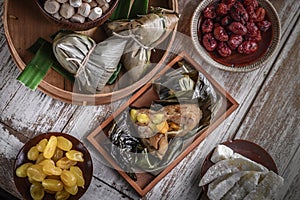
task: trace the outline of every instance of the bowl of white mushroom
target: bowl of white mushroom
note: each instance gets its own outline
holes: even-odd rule
[[[64,29],[73,30],[87,30],[99,26],[105,22],[111,15],[115,9],[117,5],[119,0],[34,0],[43,14],[49,21],[60,27]]]

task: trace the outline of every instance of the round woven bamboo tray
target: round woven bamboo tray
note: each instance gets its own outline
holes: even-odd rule
[[[26,64],[33,58],[33,54],[26,50],[40,37],[50,41],[53,34],[60,30],[60,28],[56,27],[43,16],[36,5],[33,0],[19,2],[19,0],[4,0],[4,12],[3,19],[5,34],[10,51],[16,64],[21,71],[25,68]],[[101,94],[82,94],[74,92],[72,83],[64,78],[55,71],[51,69],[43,80],[39,85],[38,89],[48,95],[63,102],[80,105],[95,105],[106,104],[121,99],[131,94],[141,87],[146,83],[158,72],[168,55],[168,51],[170,48],[175,37],[177,25],[174,30],[164,42],[165,50],[161,50],[159,49],[151,54],[151,63],[157,63],[148,73],[135,83],[125,87],[117,87],[118,81],[114,84],[109,86],[105,86]],[[149,0],[149,6],[161,7],[179,12],[178,11],[178,4],[177,0]],[[96,27],[86,31],[82,31],[82,33],[91,36],[96,42],[100,42],[107,37],[101,27]]]

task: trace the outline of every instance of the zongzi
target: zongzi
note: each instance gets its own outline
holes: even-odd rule
[[[92,38],[76,33],[71,33],[69,34],[59,34],[55,37],[53,45],[53,50],[55,55],[57,59],[64,68],[74,75],[75,79],[75,84],[80,92],[85,93],[91,93],[93,94],[101,91],[112,75],[117,69],[120,59],[122,55],[127,42],[127,40],[120,38],[115,37],[111,37],[97,44],[94,42]]]
[[[158,46],[162,42],[164,41],[175,27],[179,19],[177,14],[160,12],[155,13],[151,13],[144,15],[139,18],[132,20],[116,20],[105,24],[104,28],[109,35],[114,35],[121,38],[128,38],[129,40],[126,46],[126,50],[123,55],[121,60],[126,70],[128,71],[130,80],[127,84],[138,81],[146,72],[150,65],[151,50]]]

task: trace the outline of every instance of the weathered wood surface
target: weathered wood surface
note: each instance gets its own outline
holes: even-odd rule
[[[253,141],[265,148],[271,155],[274,159],[278,167],[279,173],[286,177],[284,186],[279,194],[282,199],[294,199],[299,198],[299,179],[300,173],[299,169],[300,125],[300,103],[299,99],[300,95],[300,52],[299,48],[300,36],[300,22],[299,19],[291,35],[285,46],[290,48],[288,48],[280,54],[272,70],[268,75],[263,86],[259,92],[236,135],[237,138],[241,138]]]
[[[189,26],[192,13],[200,1],[189,0],[189,1],[180,0],[179,5],[181,16],[179,27],[179,33],[172,49],[175,54],[183,50],[188,51],[193,58],[197,61],[240,103],[239,108],[214,131],[210,136],[191,153],[146,195],[145,199],[196,199],[201,197],[202,191],[198,186],[200,169],[205,156],[216,144],[234,138],[240,138],[249,140],[257,143],[266,149],[273,157],[278,167],[280,173],[286,180],[285,185],[281,190],[278,199],[300,199],[299,191],[300,181],[299,169],[300,159],[300,130],[299,121],[300,111],[299,93],[300,89],[299,76],[300,57],[299,46],[299,32],[300,26],[299,22],[300,2],[296,0],[280,1],[271,0],[280,17],[282,26],[282,38],[278,55],[271,60],[267,65],[260,69],[249,73],[234,73],[222,71],[210,66],[202,60],[194,49],[189,38],[190,32]],[[137,193],[112,169],[107,166],[99,154],[85,140],[85,136],[98,126],[108,117],[110,113],[120,105],[122,100],[111,105],[83,107],[66,104],[53,99],[38,91],[33,92],[22,86],[15,80],[19,72],[10,56],[4,35],[3,27],[1,24],[0,33],[0,144],[0,187],[20,198],[15,188],[12,180],[13,172],[11,171],[15,157],[22,144],[36,134],[49,131],[60,131],[69,133],[85,141],[92,153],[94,168],[94,177],[90,187],[82,199],[139,199]]]

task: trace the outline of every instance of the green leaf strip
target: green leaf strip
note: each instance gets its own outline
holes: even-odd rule
[[[19,81],[32,90],[35,90],[39,84],[43,79],[47,73],[51,66],[53,62],[51,58],[49,58],[49,49],[52,46],[46,43],[45,43],[43,44],[42,44],[38,51],[36,53],[33,59],[29,62],[25,68],[17,78]]]

